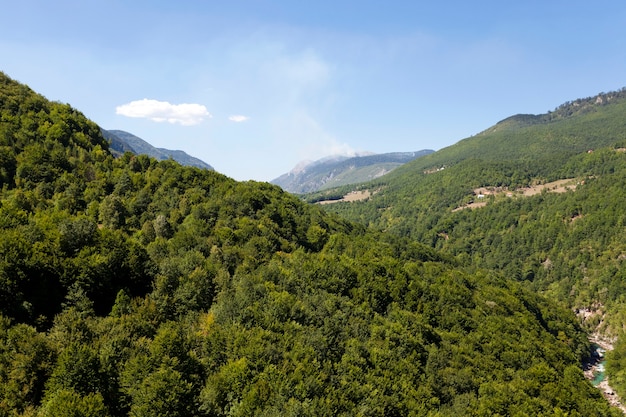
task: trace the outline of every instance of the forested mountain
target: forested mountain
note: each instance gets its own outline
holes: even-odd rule
[[[326,158],[303,165],[299,165],[291,171],[271,181],[272,183],[280,186],[287,191],[298,194],[308,193],[340,186],[365,182],[385,175],[402,165],[415,159],[433,152],[431,149],[414,152],[398,152],[381,154],[363,155],[352,157],[336,157]]]
[[[399,236],[408,237],[456,257],[459,262],[495,271],[533,291],[543,294],[569,308],[590,313],[592,318],[586,323],[591,331],[600,323],[598,330],[617,340],[616,348],[610,355],[608,364],[612,383],[626,398],[626,339],[623,335],[626,294],[626,214],[623,209],[626,202],[626,92],[622,90],[567,103],[544,115],[519,115],[506,119],[480,134],[407,164],[375,183],[364,184],[359,188],[375,190],[367,202],[338,203],[328,207],[345,217]],[[308,197],[317,201],[325,196],[317,195]],[[567,180],[560,187],[556,180]]]
[[[519,282],[436,249],[390,233],[383,234],[340,219],[269,184],[234,181],[218,173],[129,153],[114,158],[99,128],[69,105],[53,103],[0,73],[0,416],[159,416],[330,415],[449,416],[540,415],[598,416],[619,415],[583,377],[580,364],[590,345],[571,311],[526,289]]]
[[[201,160],[189,155],[185,152],[180,150],[171,150],[163,148],[156,148],[144,140],[130,133],[119,130],[104,130],[103,128],[102,133],[109,143],[109,150],[116,155],[120,155],[128,151],[138,155],[144,154],[159,160],[173,159],[183,165],[213,170],[213,167]]]

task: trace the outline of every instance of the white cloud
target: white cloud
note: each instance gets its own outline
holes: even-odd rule
[[[205,105],[184,103],[182,104],[172,104],[168,102],[149,99],[145,99],[135,101],[116,107],[116,114],[134,118],[146,118],[156,122],[167,122],[173,124],[179,123],[184,126],[189,126],[199,124],[206,118],[212,118]]]
[[[242,115],[233,115],[228,118],[228,119],[233,122],[240,123],[249,120],[249,117]]]

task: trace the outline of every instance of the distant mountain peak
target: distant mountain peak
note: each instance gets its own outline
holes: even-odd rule
[[[294,193],[305,193],[317,191],[322,189],[363,182],[377,178],[390,172],[399,166],[416,158],[433,152],[431,149],[414,152],[400,152],[380,154],[376,154],[369,152],[359,152],[353,156],[333,155],[314,161],[301,161],[290,172],[270,181],[274,184],[281,186],[284,190]]]
[[[294,175],[300,174],[301,173],[305,171],[308,166],[314,163],[314,161],[312,160],[304,160],[300,162],[290,171],[289,170],[289,174]]]
[[[103,136],[109,141],[111,150],[120,154],[129,151],[135,154],[144,154],[159,160],[173,159],[182,165],[198,167],[203,169],[214,170],[212,166],[199,159],[189,155],[185,152],[181,150],[171,150],[163,148],[156,148],[146,141],[128,132],[120,130],[106,130],[102,129]]]

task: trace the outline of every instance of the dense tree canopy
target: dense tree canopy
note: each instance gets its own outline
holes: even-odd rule
[[[626,376],[626,362],[620,359],[626,352],[622,334],[626,288],[623,262],[626,257],[624,242],[624,190],[626,186],[625,122],[623,115],[626,108],[626,90],[564,104],[549,114],[537,116],[520,115],[509,118],[480,134],[400,168],[388,177],[359,187],[376,191],[367,202],[339,203],[327,207],[345,217],[396,235],[409,237],[454,256],[462,264],[498,271],[532,291],[541,293],[571,309],[596,311],[604,314],[587,323],[590,331],[601,321],[601,330],[611,336],[620,338],[615,351],[609,358],[609,369],[615,382]],[[560,179],[571,179],[569,189],[552,192],[548,189],[531,196],[523,195],[522,189]],[[492,194],[481,195],[486,206],[478,209],[464,208],[479,198],[477,189],[489,189]],[[626,397],[626,385],[616,382],[621,394]],[[307,197],[311,201],[324,199],[324,194]],[[342,189],[334,192],[340,196],[350,190]]]
[[[217,173],[126,153],[117,159],[110,155],[98,128],[70,106],[50,102],[4,75],[0,76],[0,148],[2,189],[0,200],[0,416],[122,416],[321,415],[458,416],[533,415],[605,416],[617,415],[584,378],[579,364],[590,347],[572,312],[477,262],[464,264],[456,251],[444,252],[398,235],[380,233],[328,214],[268,184],[234,181]]]

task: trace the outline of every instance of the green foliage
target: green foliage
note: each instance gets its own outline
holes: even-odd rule
[[[50,375],[55,359],[55,355],[50,342],[43,334],[39,333],[33,328],[24,324],[11,325],[10,321],[4,317],[0,316],[0,415],[11,415],[21,413],[39,403],[42,399],[45,382]]]
[[[41,417],[106,417],[110,415],[104,403],[102,396],[98,393],[91,393],[84,396],[70,390],[58,390],[42,406],[37,415]]]
[[[626,106],[626,92],[623,90],[565,104],[553,112],[538,116],[514,116],[485,131],[432,154],[424,156],[402,166],[383,178],[354,187],[328,191],[330,199],[336,199],[354,189],[368,189],[375,192],[367,202],[333,204],[327,207],[346,218],[403,236],[408,236],[435,245],[436,235],[429,234],[445,213],[466,203],[474,197],[473,190],[479,187],[499,187],[509,191],[528,186],[537,181],[546,182],[558,179],[578,177],[584,172],[579,164],[588,151],[614,146],[624,141],[625,124],[623,116]],[[326,198],[318,194],[304,198],[311,202]]]
[[[84,344],[72,343],[69,346],[65,347],[59,355],[56,366],[47,382],[46,391],[52,393],[62,390],[70,390],[82,395],[90,393],[99,392],[103,390],[105,383],[100,371],[100,365],[98,357],[96,353],[91,347]]]
[[[626,107],[625,90],[565,104],[545,116],[518,115],[500,122],[492,128],[431,155],[426,156],[402,167],[383,179],[360,187],[378,191],[367,202],[334,204],[327,207],[343,216],[400,236],[406,236],[453,255],[462,264],[499,271],[505,276],[570,308],[600,308],[608,313],[602,322],[606,330],[622,339],[624,284],[623,205],[626,174],[626,160],[623,152],[625,127],[623,113]],[[517,192],[519,188],[563,178],[575,179],[572,190],[562,193],[544,192],[531,197],[523,197]],[[609,359],[609,373],[617,382],[616,387],[624,397],[626,392],[619,382],[625,366],[617,358],[623,354],[624,344],[620,342]],[[476,199],[474,188],[487,187],[502,192],[501,196],[485,197],[486,207],[473,210],[454,210]],[[582,356],[587,352],[578,348],[578,354]]]
[[[117,159],[110,155],[97,127],[68,106],[51,103],[2,75],[0,79],[0,137],[3,185],[0,200],[0,415],[144,416],[315,415],[611,415],[609,406],[581,375],[580,359],[590,346],[572,313],[501,274],[487,268],[497,261],[471,239],[461,242],[461,218],[469,213],[440,213],[430,219],[425,231],[442,221],[451,237],[449,244],[380,233],[329,214],[268,184],[252,182],[239,183],[213,172],[126,154]],[[428,201],[434,212],[465,197],[466,187],[445,176],[450,192],[443,200]],[[489,174],[491,179],[506,178],[500,163],[459,165],[468,171]],[[389,229],[416,237],[395,210],[385,211]],[[523,262],[527,276],[539,276],[536,257]],[[433,179],[427,188],[434,197],[443,187]],[[547,253],[553,249],[538,237],[535,244]],[[502,224],[511,229],[513,220],[500,213]],[[515,181],[526,181],[521,173]]]

